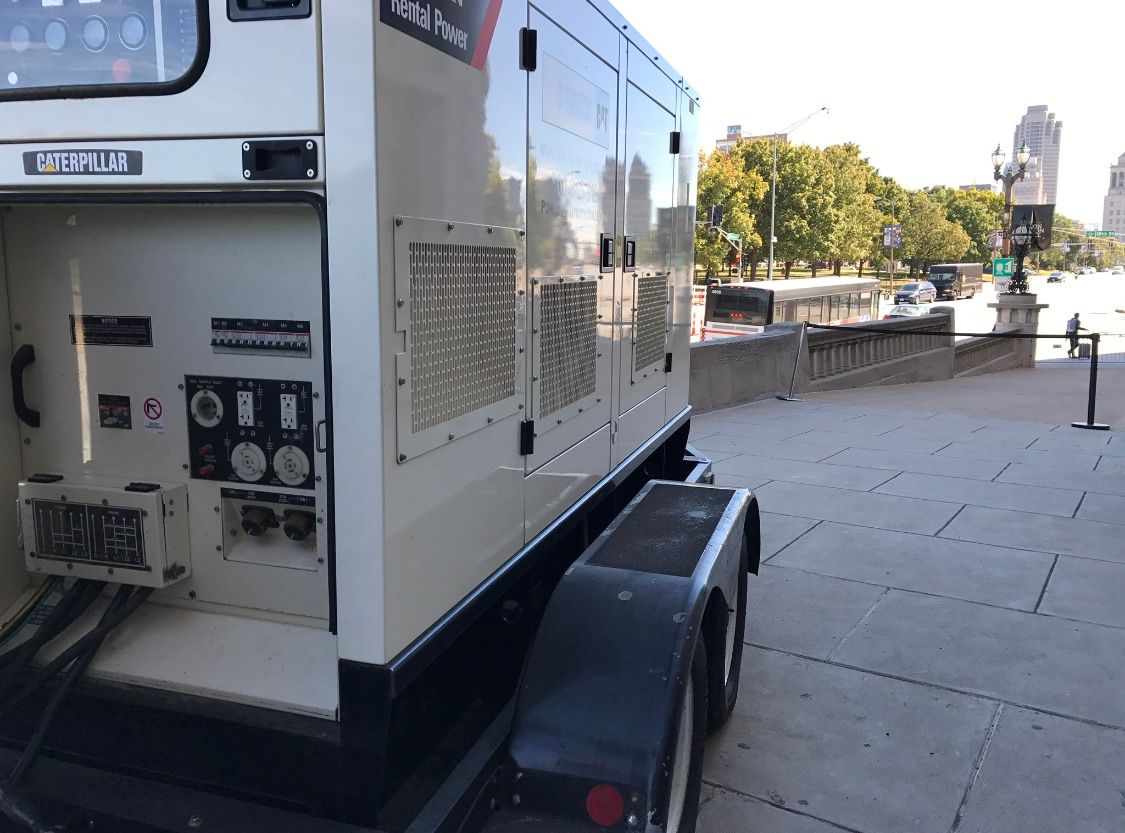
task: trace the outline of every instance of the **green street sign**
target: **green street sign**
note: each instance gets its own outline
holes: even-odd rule
[[[1014,269],[1014,258],[997,258],[993,260],[993,277],[1005,277],[1012,278]]]
[[[1113,238],[1116,236],[1116,232],[1112,230],[1087,230],[1084,235],[1088,238]]]
[[[741,241],[741,233],[728,232],[727,237],[732,241]]]

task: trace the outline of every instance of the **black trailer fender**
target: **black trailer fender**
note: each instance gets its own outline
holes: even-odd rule
[[[759,545],[759,514],[756,500],[748,490],[656,481],[649,483],[567,572],[552,595],[530,651],[520,688],[509,746],[511,767],[504,782],[508,800],[523,812],[540,812],[589,824],[586,801],[591,789],[607,784],[620,792],[627,806],[621,822],[608,829],[637,829],[637,825],[658,824],[665,807],[680,710],[695,648],[702,633],[706,650],[722,663],[728,612],[736,606],[744,569],[757,573]],[[707,633],[717,621],[723,624],[719,634]]]

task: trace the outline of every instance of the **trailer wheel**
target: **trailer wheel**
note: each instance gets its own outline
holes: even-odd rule
[[[708,666],[704,641],[701,637],[696,641],[691,668],[691,674],[681,706],[676,741],[671,760],[672,771],[669,781],[669,800],[664,833],[695,833],[698,815],[702,783],[703,756],[706,736],[708,708]]]
[[[712,643],[723,646],[724,654],[722,662],[714,662],[709,669],[709,689],[708,732],[712,733],[725,725],[733,710],[739,694],[741,663],[743,653],[747,607],[748,561],[747,543],[743,538],[740,564],[736,606],[727,616],[721,617],[719,625],[722,638]]]

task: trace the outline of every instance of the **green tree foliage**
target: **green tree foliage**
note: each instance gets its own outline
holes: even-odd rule
[[[724,205],[723,229],[730,233],[741,234],[745,264],[748,259],[753,262],[752,253],[762,250],[763,242],[757,231],[757,218],[769,186],[758,171],[748,169],[741,153],[728,153],[717,150],[708,155],[701,155],[698,183],[698,220],[705,221],[711,205]],[[696,225],[696,263],[707,269],[708,274],[715,274],[731,260],[731,247],[724,239],[703,225]]]
[[[828,259],[833,262],[834,273],[839,276],[843,263],[863,261],[871,255],[873,237],[881,234],[882,214],[876,206],[875,194],[872,189],[877,174],[865,158],[861,158],[859,146],[850,143],[827,147],[823,155],[833,172],[834,184],[833,195],[834,223],[829,235]]]
[[[941,205],[923,191],[911,193],[907,209],[902,215],[903,229],[903,244],[900,257],[910,263],[910,276],[925,271],[928,265],[941,262],[955,262],[963,260],[971,244],[969,236],[959,224],[949,221]]]
[[[928,189],[927,194],[945,209],[947,219],[960,225],[969,236],[970,246],[965,256],[967,261],[988,262],[992,256],[988,241],[989,233],[1003,228],[1003,195],[989,191],[961,190],[940,186]]]

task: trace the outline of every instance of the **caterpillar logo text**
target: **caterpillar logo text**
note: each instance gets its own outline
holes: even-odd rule
[[[143,171],[143,153],[139,151],[108,149],[59,149],[46,151],[31,151],[23,153],[24,173],[30,176],[49,175],[94,176],[108,175],[117,176],[140,176]]]

